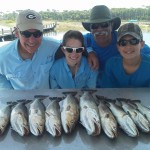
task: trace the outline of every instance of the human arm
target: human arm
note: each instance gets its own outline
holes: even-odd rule
[[[97,79],[98,75],[98,71],[96,70],[92,70],[91,69],[89,78],[87,82],[87,87],[90,88],[96,88]]]
[[[57,71],[55,69],[55,65],[53,65],[50,71],[50,88],[53,89],[60,89],[60,88],[55,77],[57,74],[55,71]]]
[[[88,33],[83,35],[84,37],[84,42],[86,49],[88,53],[88,60],[90,67],[94,70],[98,70],[99,66],[99,62],[95,52],[94,51],[92,47],[92,46],[91,42],[92,44],[91,40],[92,36],[91,33]]]
[[[7,89],[13,89],[13,88],[9,80],[7,80],[7,78],[5,76],[0,74],[0,90]]]

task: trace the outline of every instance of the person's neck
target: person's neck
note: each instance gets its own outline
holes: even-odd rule
[[[25,50],[19,46],[19,47],[18,51],[20,56],[23,60],[30,59],[32,60],[34,53],[30,53]]]
[[[123,65],[124,69],[127,74],[131,74],[135,72],[139,67],[141,63],[141,56],[138,57],[134,59],[130,60],[123,59]]]
[[[77,72],[80,65],[80,63],[78,63],[72,66],[68,65],[70,70],[72,74],[73,79],[74,78]]]
[[[112,36],[111,35],[108,37],[106,38],[108,39],[101,41],[98,40],[96,41],[99,46],[102,47],[106,47],[110,45],[112,41]]]

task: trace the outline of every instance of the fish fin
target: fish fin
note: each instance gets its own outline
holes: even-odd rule
[[[88,89],[84,88],[86,89],[81,89],[82,92],[86,92],[86,91],[90,93],[91,94],[95,93],[96,92],[98,91],[95,89],[96,90],[92,89]]]
[[[64,92],[62,92],[66,97],[68,94],[72,94],[70,95],[74,96],[78,93],[75,91],[68,91]]]
[[[47,98],[48,97],[50,96],[48,95],[34,95],[34,98],[43,99]]]

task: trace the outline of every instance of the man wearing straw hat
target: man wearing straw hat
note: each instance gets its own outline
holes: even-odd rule
[[[85,44],[89,50],[90,49],[91,49],[95,51],[97,55],[99,62],[100,66],[99,71],[99,81],[100,81],[106,63],[108,59],[114,56],[119,55],[119,52],[116,45],[117,43],[117,31],[116,31],[119,27],[121,23],[121,19],[119,17],[115,17],[113,18],[111,13],[108,7],[104,5],[97,5],[92,8],[89,21],[86,22],[82,22],[83,27],[88,31],[91,32],[84,35],[85,40]],[[145,45],[141,53],[150,54],[150,48],[146,45]],[[97,87],[100,87],[100,82],[99,82],[97,83]]]

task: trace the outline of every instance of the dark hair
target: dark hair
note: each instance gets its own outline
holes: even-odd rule
[[[85,50],[83,53],[84,56],[87,56],[87,52],[85,47],[84,44],[84,38],[81,32],[77,30],[70,30],[68,31],[64,34],[62,42],[62,46],[65,46],[68,40],[69,39],[73,39],[71,38],[79,40],[81,43],[83,48],[84,46]]]
[[[71,38],[79,40],[81,43],[83,47],[84,45],[84,38],[81,32],[76,30],[70,30],[66,32],[63,37],[62,44],[64,46],[65,46],[68,40],[69,39],[73,39]]]

